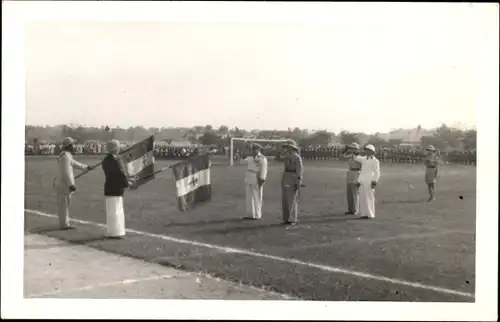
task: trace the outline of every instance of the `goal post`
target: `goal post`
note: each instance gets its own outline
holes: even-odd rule
[[[231,138],[230,140],[229,155],[229,163],[231,167],[233,166],[234,162],[234,142],[239,141],[247,143],[257,142],[264,143],[269,143],[282,144],[290,141],[286,139],[259,139],[239,138]]]

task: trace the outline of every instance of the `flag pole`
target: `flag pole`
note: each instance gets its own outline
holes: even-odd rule
[[[86,170],[80,173],[73,178],[76,179],[83,176],[101,165],[102,164],[104,160],[103,160],[101,161],[93,166],[92,165],[93,169],[91,170]],[[104,129],[104,132],[109,133],[111,133],[112,130],[111,129],[107,124]]]
[[[74,177],[76,179],[90,172],[99,166],[104,162],[102,161],[94,165],[92,170],[86,170],[80,173]]]

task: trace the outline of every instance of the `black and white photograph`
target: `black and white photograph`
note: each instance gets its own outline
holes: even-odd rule
[[[2,318],[42,318],[65,319],[94,318],[160,319],[407,320],[492,321],[498,320],[498,140],[499,8],[497,3],[203,2],[3,1],[2,95]]]

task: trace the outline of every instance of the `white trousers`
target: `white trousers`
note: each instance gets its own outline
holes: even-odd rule
[[[107,236],[113,237],[124,236],[125,234],[125,219],[123,205],[123,197],[105,197],[106,207],[106,212],[107,232]]]
[[[246,213],[256,219],[260,219],[262,216],[262,205],[263,191],[263,187],[256,184],[246,184]]]
[[[359,188],[359,210],[361,216],[367,216],[371,218],[375,218],[375,190],[371,188],[371,179],[367,180],[360,181],[361,185]]]

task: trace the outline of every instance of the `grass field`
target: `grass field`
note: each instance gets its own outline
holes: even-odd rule
[[[345,163],[332,161],[305,161],[305,187],[301,193],[299,224],[290,228],[281,225],[281,194],[279,186],[282,164],[270,162],[268,181],[264,189],[263,220],[254,222],[239,220],[244,213],[244,165],[228,168],[226,164],[212,164],[213,201],[186,213],[178,212],[172,173],[167,172],[138,190],[125,193],[126,227],[132,230],[124,240],[109,240],[102,238],[105,229],[92,223],[105,223],[102,170],[98,169],[76,181],[78,190],[72,200],[72,218],[81,220],[76,231],[56,231],[57,219],[25,211],[25,229],[119,254],[193,271],[202,271],[211,275],[288,294],[295,298],[314,300],[425,301],[473,302],[475,285],[475,239],[476,167],[448,165],[442,167],[438,184],[436,201],[428,204],[423,165],[381,164],[382,177],[377,189],[376,217],[373,221],[346,217],[345,176]],[[25,209],[56,214],[55,195],[50,188],[57,164],[53,158],[26,157]],[[96,163],[99,159],[89,157],[78,159],[89,164]],[[168,161],[157,161],[158,167],[168,165]]]

